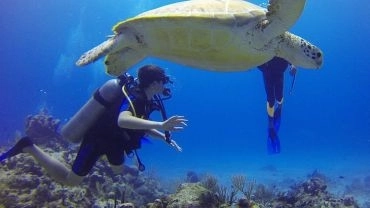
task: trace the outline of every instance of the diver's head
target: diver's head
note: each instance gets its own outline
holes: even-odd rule
[[[172,82],[169,78],[165,73],[165,72],[162,68],[155,65],[145,65],[139,69],[138,74],[139,86],[142,90],[143,89],[153,88],[159,92],[156,93],[161,93],[167,96],[166,94],[170,94],[170,93],[169,89],[164,87],[165,84],[172,83]]]
[[[161,68],[155,65],[146,65],[142,67],[141,67],[138,72],[139,86],[144,89],[150,86],[150,84],[151,84],[156,81],[158,82],[162,81],[164,85],[170,82],[171,82],[169,78],[165,73],[165,71]]]

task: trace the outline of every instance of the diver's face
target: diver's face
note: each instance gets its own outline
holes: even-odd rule
[[[151,85],[151,89],[153,90],[154,94],[159,94],[163,92],[164,90],[164,85],[163,81],[154,81]]]

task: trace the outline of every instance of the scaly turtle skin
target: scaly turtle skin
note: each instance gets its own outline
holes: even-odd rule
[[[147,56],[157,57],[185,65],[203,69],[221,71],[237,71],[246,70],[262,64],[266,62],[275,56],[282,57],[298,67],[317,69],[322,65],[323,54],[321,50],[302,38],[287,32],[300,16],[305,4],[305,0],[270,0],[267,10],[251,3],[240,0],[191,0],[172,4],[148,11],[128,20],[121,22],[114,26],[113,30],[115,34],[104,42],[82,55],[76,64],[80,66],[86,65],[106,55],[105,62],[107,73],[117,76],[124,72]]]

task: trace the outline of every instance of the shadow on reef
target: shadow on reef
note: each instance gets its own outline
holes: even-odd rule
[[[0,207],[62,207],[125,208],[135,207],[156,208],[224,208],[230,207],[249,208],[293,208],[297,207],[304,208],[355,208],[359,207],[352,195],[346,195],[340,198],[336,198],[328,192],[325,179],[316,173],[309,176],[308,180],[294,185],[286,192],[281,192],[275,187],[268,187],[261,184],[257,184],[255,180],[248,180],[244,175],[236,175],[231,177],[231,187],[219,184],[216,178],[211,175],[200,177],[195,171],[189,171],[183,181],[171,184],[176,187],[175,193],[170,193],[161,186],[158,179],[153,172],[140,173],[135,167],[126,166],[123,174],[119,175],[113,174],[106,159],[100,160],[89,175],[84,180],[80,186],[76,187],[62,186],[49,178],[30,156],[22,155],[10,158],[0,164]],[[34,142],[54,157],[71,165],[77,152],[75,148],[62,138],[58,132],[60,121],[54,118],[44,109],[37,115],[31,115],[26,118],[25,133],[34,138]],[[6,150],[1,148],[1,152]],[[355,188],[356,184],[351,187]]]

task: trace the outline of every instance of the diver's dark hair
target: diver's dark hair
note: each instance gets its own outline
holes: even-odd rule
[[[165,84],[169,82],[169,77],[165,75],[165,71],[162,68],[155,65],[146,65],[142,67],[141,67],[138,72],[139,86],[140,88],[144,89],[148,87],[149,85],[155,81],[163,81],[164,85]]]

